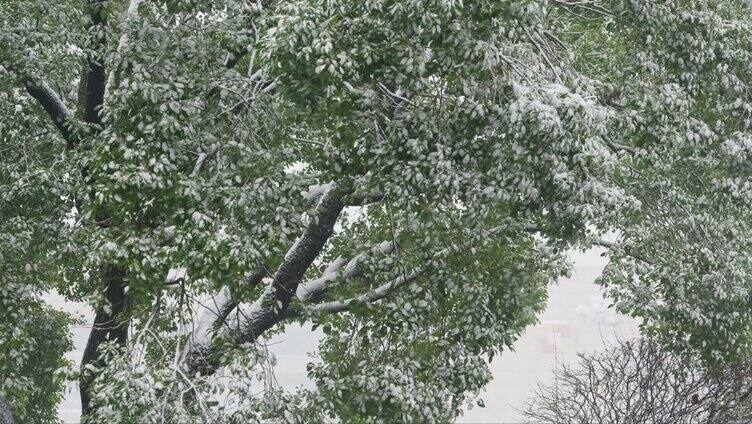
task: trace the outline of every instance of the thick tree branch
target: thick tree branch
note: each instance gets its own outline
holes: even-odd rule
[[[223,286],[219,293],[211,297],[203,306],[204,311],[199,316],[198,320],[194,326],[189,337],[183,353],[183,361],[190,363],[203,363],[210,349],[213,337],[222,326],[229,315],[238,305],[236,300],[237,296],[233,297],[229,286]],[[267,274],[266,266],[260,265],[256,271],[247,276],[245,283],[246,288],[250,290],[258,286]]]
[[[303,235],[299,237],[276,272],[265,293],[260,300],[262,304],[260,310],[246,321],[240,323],[240,336],[243,342],[255,341],[260,335],[277,323],[282,312],[287,309],[294,294],[305,273],[321,251],[332,234],[334,226],[344,206],[342,201],[345,194],[343,190],[334,185],[321,198],[312,222]]]
[[[318,256],[333,233],[335,223],[344,207],[343,201],[349,190],[333,183],[320,198],[310,224],[290,249],[261,296],[252,304],[238,306],[227,318],[225,328],[234,331],[238,343],[253,342],[266,331],[287,317],[286,312],[302,278],[313,262]],[[210,371],[217,366],[212,357],[213,344],[209,343],[210,347],[202,352],[195,348],[185,356],[187,365],[192,372],[201,371]]]
[[[25,71],[20,71],[13,65],[9,63],[2,64],[12,73],[19,77],[19,81],[27,91],[42,107],[51,119],[63,137],[69,149],[74,147],[77,143],[77,139],[71,126],[71,112],[65,104],[61,96],[42,78],[37,75],[33,75]]]
[[[23,83],[27,91],[42,107],[47,113],[66,141],[68,148],[73,148],[77,144],[77,140],[70,126],[69,120],[72,115],[60,96],[44,81],[36,81],[29,78],[24,78]]]

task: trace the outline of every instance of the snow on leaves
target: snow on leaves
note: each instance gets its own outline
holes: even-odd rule
[[[645,330],[672,348],[713,361],[748,353],[749,200],[750,56],[748,5],[729,1],[479,1],[473,0],[222,2],[107,2],[93,11],[77,3],[58,7],[60,14],[41,13],[46,2],[26,0],[0,6],[1,109],[9,119],[0,123],[1,253],[2,288],[18,299],[55,287],[68,297],[108,310],[98,270],[115,266],[124,272],[128,306],[120,317],[138,337],[122,346],[107,346],[95,380],[93,421],[126,421],[134,416],[190,422],[278,419],[361,418],[367,422],[451,421],[490,379],[486,360],[510,346],[544,306],[547,282],[567,272],[565,249],[588,244],[600,233],[616,229],[619,238],[602,281],[618,309],[644,319]],[[318,362],[308,368],[317,389],[283,393],[267,380],[266,356],[255,343],[297,319],[324,329]],[[87,87],[78,69],[92,69],[90,58],[100,58],[108,77],[96,121],[85,122]],[[51,119],[32,87],[47,87],[68,110],[65,126]],[[321,210],[337,187],[336,209]],[[206,360],[201,374],[188,358]]]

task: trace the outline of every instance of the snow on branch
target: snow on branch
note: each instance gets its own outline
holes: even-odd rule
[[[334,183],[330,182],[325,184],[316,184],[309,186],[307,191],[303,193],[303,197],[304,196],[308,202],[313,203],[330,190],[332,189]]]
[[[384,199],[384,195],[380,193],[350,193],[345,199],[346,206],[365,206],[371,204],[380,202]],[[303,195],[309,203],[313,204],[318,199],[328,190],[332,187],[333,183],[331,182],[324,184],[316,184],[309,186],[308,190],[302,193]]]
[[[319,303],[308,305],[307,309],[312,312],[319,312],[336,313],[345,311],[354,306],[368,304],[385,298],[389,293],[413,282],[419,278],[426,270],[427,266],[424,265],[415,269],[409,273],[403,275],[388,283],[382,285],[371,291],[352,298],[342,300]],[[623,250],[621,246],[615,243],[604,240],[596,240],[594,244],[612,249]],[[441,256],[462,250],[461,246],[456,245],[439,251],[437,256]],[[503,230],[510,228],[506,226],[498,226],[487,231],[489,237],[495,236]],[[531,233],[540,233],[541,231],[537,226],[531,225],[525,225],[524,230]],[[394,245],[390,242],[386,242],[376,246],[382,249],[393,249]]]
[[[286,254],[282,262],[260,297],[250,305],[239,305],[232,310],[223,327],[223,331],[234,329],[237,343],[253,342],[266,331],[288,316],[287,309],[305,273],[318,256],[333,233],[335,224],[345,206],[343,200],[350,190],[332,183],[319,198],[310,223]],[[204,344],[195,344],[186,355],[188,368],[193,372],[202,371],[210,371],[218,366],[211,360],[213,345],[203,340]]]
[[[366,252],[362,252],[349,260],[339,257],[329,264],[321,276],[317,279],[298,284],[296,296],[301,302],[314,302],[324,294],[328,287],[328,283],[335,280],[340,277],[345,280],[352,278],[358,275],[362,270],[361,264],[366,256]],[[379,254],[387,254],[393,252],[395,248],[395,243],[391,241],[385,241],[375,245],[368,250],[372,253]]]
[[[188,363],[190,368],[198,368],[197,364],[206,363],[213,339],[226,322],[233,310],[237,310],[238,303],[232,297],[231,292],[228,286],[223,286],[217,294],[211,297],[208,301],[201,305],[202,311],[193,327],[182,355],[183,360]],[[248,288],[252,288],[260,284],[266,274],[266,266],[260,265],[258,269],[248,275],[245,282]]]
[[[300,301],[305,302],[310,301],[325,290],[326,283],[335,280],[338,275],[338,271],[343,267],[349,263],[345,258],[339,257],[331,262],[324,271],[321,277],[317,278],[317,279],[305,282],[299,284],[296,291],[296,296]]]
[[[384,298],[390,293],[398,289],[415,281],[428,269],[428,265],[423,265],[410,272],[401,276],[390,282],[382,285],[371,291],[352,298],[342,300],[319,303],[307,306],[307,309],[312,312],[324,312],[333,313],[342,312],[347,310],[354,306],[375,302]],[[444,249],[436,253],[435,257],[442,257],[448,254],[463,251],[463,245],[457,244]],[[383,253],[390,253],[395,247],[394,242],[382,242],[371,250]],[[488,230],[487,235],[491,237],[496,235],[504,229],[509,227],[504,226],[500,226]],[[348,272],[346,267],[345,276]]]
[[[199,346],[203,349],[209,346],[213,338],[214,326],[220,319],[229,304],[232,302],[229,289],[226,285],[216,295],[212,296],[205,302],[201,303],[201,309],[203,309],[194,325],[186,345],[184,356],[189,354],[191,350]]]
[[[370,292],[351,298],[343,300],[315,304],[309,307],[309,311],[317,312],[321,311],[326,312],[333,313],[345,311],[354,306],[374,302],[384,298],[391,292],[401,287],[414,281],[425,271],[426,267],[423,266],[388,283],[382,285]]]
[[[14,75],[18,76],[20,81],[23,85],[28,93],[39,103],[51,119],[62,135],[67,144],[68,148],[73,148],[78,143],[75,134],[72,130],[70,119],[72,115],[62,98],[46,81],[34,72],[21,71],[11,64],[3,62],[0,66],[0,71],[8,70]]]

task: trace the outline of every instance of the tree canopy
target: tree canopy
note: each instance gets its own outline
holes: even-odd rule
[[[253,422],[258,420],[376,422],[451,422],[491,378],[487,362],[512,344],[545,306],[547,284],[568,272],[567,250],[605,246],[611,260],[600,281],[617,309],[641,319],[645,333],[670,350],[712,365],[750,355],[750,169],[752,112],[751,3],[747,0],[411,0],[407,1],[99,0],[22,0],[0,3],[0,305],[0,352],[13,358],[34,349],[40,324],[66,331],[65,316],[39,323],[38,295],[54,289],[70,300],[87,301],[97,313],[78,377],[85,419],[94,422]],[[282,391],[269,376],[273,361],[258,342],[298,322],[324,331],[317,356],[308,368],[315,390]],[[14,384],[29,377],[0,367],[13,388],[0,387],[17,415],[34,389]],[[64,343],[46,351],[46,362],[60,364]],[[57,382],[68,373],[44,371]]]

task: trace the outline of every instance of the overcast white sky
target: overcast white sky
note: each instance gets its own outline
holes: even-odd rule
[[[600,251],[593,250],[583,253],[573,253],[572,257],[575,265],[572,277],[549,287],[549,304],[539,324],[529,329],[515,345],[515,352],[506,352],[492,362],[493,380],[482,395],[486,408],[476,407],[459,419],[459,423],[516,423],[520,420],[517,411],[524,403],[538,382],[547,382],[557,361],[568,363],[574,360],[578,352],[602,349],[605,343],[616,338],[630,338],[638,335],[635,320],[618,315],[609,309],[594,281],[605,264],[605,259],[599,256]],[[271,341],[279,363],[275,375],[282,386],[293,387],[308,383],[306,376],[306,363],[310,361],[308,353],[316,349],[317,340],[305,329],[298,328],[289,330],[281,339]],[[78,423],[80,411],[80,404],[77,391],[69,392],[60,407],[60,417],[67,423]],[[69,357],[80,362],[89,329],[84,327],[74,328],[75,351]],[[58,307],[69,311],[84,313],[88,321],[92,321],[91,311],[82,310],[80,305],[67,303],[58,297],[50,297],[49,302]]]

